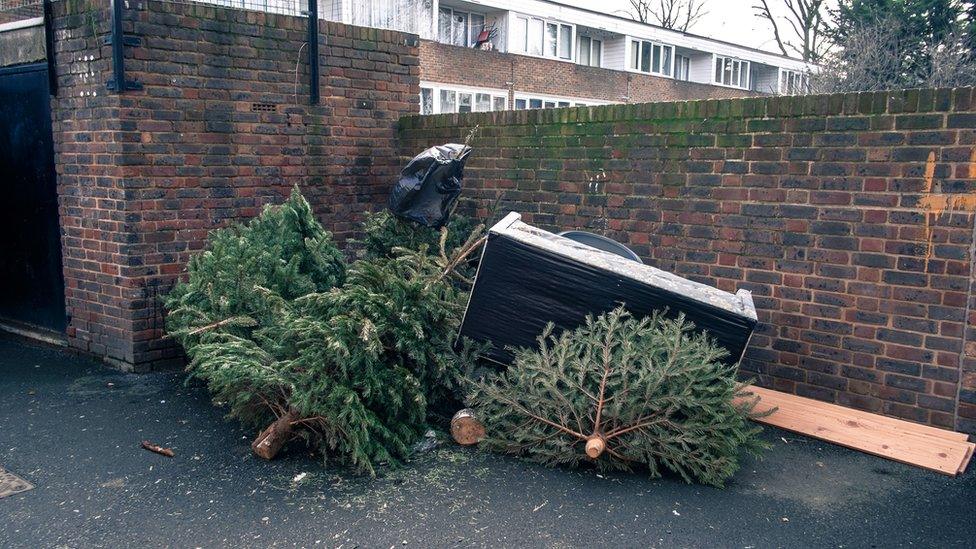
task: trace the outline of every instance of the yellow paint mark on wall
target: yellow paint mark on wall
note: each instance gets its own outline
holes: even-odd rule
[[[941,192],[941,188],[934,189],[934,179],[936,164],[936,153],[933,149],[928,155],[924,171],[924,180],[923,195],[918,202],[918,206],[925,211],[925,238],[927,243],[926,258],[926,264],[931,259],[933,251],[933,224],[940,216],[958,211],[963,212],[976,212],[976,193],[962,194],[945,194]],[[968,174],[970,178],[976,177],[976,146],[971,151]]]
[[[955,211],[976,211],[976,194],[955,195],[939,194],[930,194],[922,197],[919,201],[919,207],[926,210],[930,213],[935,214],[936,217],[944,213],[951,213]]]
[[[935,158],[936,154],[934,150],[929,152],[926,162],[924,176],[925,186],[923,190],[926,193],[931,193],[934,178],[935,168]]]

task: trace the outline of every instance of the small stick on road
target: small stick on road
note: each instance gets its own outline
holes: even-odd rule
[[[175,454],[173,450],[169,448],[165,448],[151,443],[148,441],[142,441],[141,446],[145,449],[158,454],[168,457],[172,458]]]

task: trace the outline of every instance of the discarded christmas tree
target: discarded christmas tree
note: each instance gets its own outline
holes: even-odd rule
[[[395,248],[414,250],[426,249],[430,254],[439,254],[441,249],[440,240],[444,232],[432,229],[411,221],[398,218],[387,210],[376,212],[366,212],[363,224],[363,236],[355,240],[362,245],[365,259],[374,258],[393,257]],[[475,231],[477,223],[463,215],[455,213],[450,218],[446,227],[447,236],[443,248],[448,251],[455,250],[463,245],[467,237]]]
[[[755,402],[747,398],[747,386],[736,380],[736,369],[721,362],[726,352],[681,317],[670,319],[661,314],[636,320],[621,308],[594,319],[590,317],[583,327],[554,336],[551,327],[539,337],[539,349],[518,349],[514,363],[505,371],[474,382],[468,401],[485,427],[487,436],[480,444],[490,449],[515,454],[548,465],[576,465],[589,461],[604,469],[630,470],[644,465],[655,478],[664,468],[679,473],[685,480],[720,486],[738,469],[741,452],[758,453],[764,446],[757,436],[760,429],[747,421]]]
[[[277,309],[271,305],[280,300],[289,301],[310,293],[326,291],[344,282],[346,269],[342,254],[332,240],[331,235],[315,219],[309,205],[296,188],[289,199],[279,206],[267,206],[260,215],[247,223],[213,231],[209,236],[207,249],[191,258],[188,265],[188,280],[177,285],[165,299],[167,331],[186,348],[192,347],[204,333],[220,328],[222,332],[247,337],[259,326],[266,326],[277,321]]]
[[[251,446],[258,455],[269,460],[289,441],[299,437],[321,450],[324,459],[345,464],[361,472],[374,473],[378,463],[394,464],[407,458],[411,446],[426,429],[428,402],[455,394],[468,354],[454,352],[453,341],[462,313],[464,292],[459,288],[454,268],[477,249],[483,228],[479,228],[454,251],[444,247],[450,236],[444,229],[437,238],[441,245],[435,254],[422,245],[419,249],[394,248],[387,254],[357,261],[346,272],[336,254],[336,269],[324,269],[322,257],[333,257],[323,243],[306,203],[297,194],[283,208],[267,210],[261,217],[283,217],[281,223],[262,218],[243,228],[214,232],[210,250],[191,262],[189,280],[174,291],[167,303],[172,308],[170,330],[183,344],[190,358],[188,373],[206,383],[215,401],[229,406],[229,415],[261,431]],[[252,227],[302,227],[302,231],[251,230]],[[246,270],[237,265],[236,258],[248,259]],[[280,238],[295,243],[291,246],[274,244]]]

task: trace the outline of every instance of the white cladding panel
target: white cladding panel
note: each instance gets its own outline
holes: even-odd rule
[[[691,51],[682,52],[690,58],[689,76],[689,80],[695,82],[712,84],[714,80],[714,57],[711,53]]]
[[[626,70],[627,66],[626,57],[626,37],[607,39],[603,41],[603,67],[616,70]]]

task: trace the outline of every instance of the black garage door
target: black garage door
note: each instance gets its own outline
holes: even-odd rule
[[[62,271],[47,71],[46,64],[0,68],[0,319],[14,321],[61,332],[65,329],[64,285]]]

